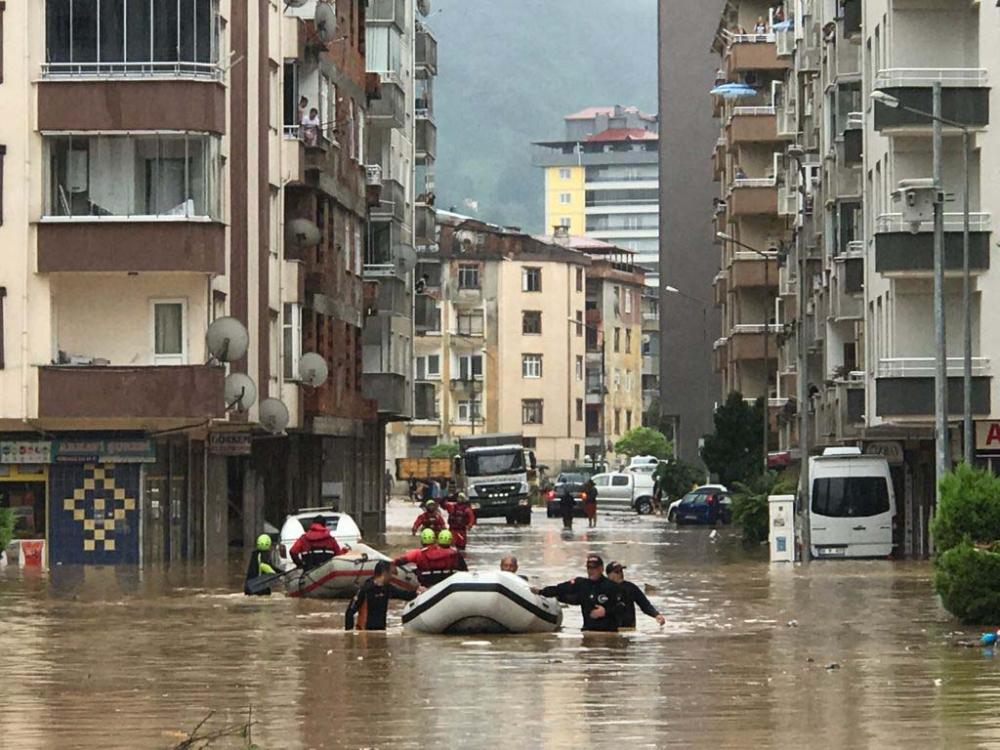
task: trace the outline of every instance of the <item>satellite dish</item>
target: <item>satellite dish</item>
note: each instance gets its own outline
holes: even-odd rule
[[[249,343],[249,335],[245,326],[235,318],[227,316],[215,320],[209,327],[206,334],[206,345],[212,357],[221,362],[230,362],[238,360],[247,354]]]
[[[290,7],[295,8],[299,8],[304,6],[309,0],[285,0],[285,4],[286,8]]]
[[[232,373],[224,381],[224,399],[227,410],[233,410],[239,413],[246,413],[256,401],[256,387],[254,381],[244,373]]]
[[[324,44],[328,44],[334,39],[336,28],[336,14],[333,8],[330,4],[321,1],[316,4],[314,20],[317,35]]]
[[[312,248],[318,245],[321,240],[321,236],[320,231],[315,223],[307,219],[297,218],[286,223],[285,230],[285,241],[287,245],[304,249]]]
[[[286,428],[290,420],[289,412],[287,406],[280,400],[273,398],[269,398],[262,401],[259,408],[259,417],[261,425],[268,431],[272,433],[280,433]]]
[[[303,355],[300,360],[299,365],[300,380],[307,385],[315,388],[321,386],[326,380],[329,374],[329,369],[326,361],[319,354],[310,352]]]

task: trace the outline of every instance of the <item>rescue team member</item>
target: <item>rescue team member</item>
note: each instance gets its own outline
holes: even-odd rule
[[[411,531],[412,535],[416,535],[421,530],[427,528],[432,529],[436,534],[445,528],[445,520],[437,508],[437,504],[435,500],[427,500],[424,512],[419,515],[414,522]]]
[[[245,595],[268,595],[272,593],[270,587],[252,594],[248,585],[250,581],[264,575],[273,575],[278,573],[269,563],[272,543],[269,535],[262,534],[257,537],[256,548],[251,554],[245,582]]]
[[[554,597],[566,603],[579,603],[583,619],[583,631],[617,632],[622,615],[623,605],[618,585],[605,576],[603,571],[604,565],[602,558],[595,554],[590,554],[586,561],[587,578],[575,578],[560,584],[546,587],[540,590],[532,588],[533,592],[545,597]]]
[[[309,570],[344,552],[336,540],[330,533],[326,526],[323,516],[318,516],[313,519],[310,527],[294,544],[289,551],[291,558],[297,567]]]
[[[419,562],[423,560],[425,551],[432,546],[436,546],[437,542],[437,536],[433,529],[425,528],[421,533],[421,540],[422,548],[411,551],[393,560],[393,565],[398,565],[411,564],[419,567]]]
[[[388,561],[381,560],[376,563],[373,576],[365,581],[350,603],[345,614],[345,630],[385,630],[389,600],[394,599],[409,601],[415,598],[419,592],[405,590],[392,585],[391,581],[395,566]]]
[[[465,550],[467,543],[467,533],[476,523],[475,513],[471,506],[465,493],[457,493],[453,501],[445,501],[443,505],[448,514],[448,527],[452,534],[455,546],[459,550]]]
[[[619,624],[620,628],[636,628],[636,622],[635,608],[637,604],[643,613],[655,619],[660,626],[665,625],[665,619],[652,604],[642,591],[635,583],[624,579],[624,570],[627,568],[614,560],[606,566],[607,577],[618,585],[623,603],[622,613]]]
[[[429,587],[443,580],[455,572],[460,571],[467,571],[467,566],[461,554],[451,547],[452,541],[451,532],[446,529],[437,534],[437,544],[431,544],[419,550],[415,550],[394,560],[394,564],[402,564],[411,563],[416,569],[421,585]],[[426,529],[422,534],[422,541],[430,530]]]

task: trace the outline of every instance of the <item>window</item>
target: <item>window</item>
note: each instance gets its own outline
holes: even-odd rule
[[[571,193],[559,193],[559,203],[563,205],[567,205],[571,203]]]
[[[632,333],[631,329],[625,329],[625,354],[631,353],[632,345]]]
[[[525,354],[522,358],[522,377],[536,379],[542,377],[542,355],[538,354]]]
[[[559,168],[559,178],[562,180],[567,180],[571,178],[571,170],[567,168]]]
[[[389,26],[381,26],[377,27],[366,24],[366,39],[365,50],[367,70],[383,73],[393,72],[401,76],[403,72],[402,60],[401,35]]]
[[[626,410],[626,432],[632,429],[632,410]]]
[[[629,477],[622,475],[615,475],[611,477],[611,486],[618,487],[627,487],[629,483]]]
[[[213,67],[218,58],[218,35],[217,0],[130,0],[126,3],[112,0],[49,0],[46,4],[46,72],[50,74],[120,75],[124,72],[136,71],[146,75],[183,76],[187,75],[214,76]]]
[[[541,311],[524,311],[522,314],[522,333],[526,335],[540,335],[542,331]]]
[[[182,133],[153,135],[70,135],[45,138],[45,151],[49,164],[44,216],[123,216],[189,218],[220,218],[220,137]]]
[[[471,422],[473,417],[477,423],[481,420],[481,401],[477,400],[473,401],[469,400],[459,400],[457,406],[457,421],[467,423]]]
[[[575,314],[576,324],[576,334],[578,337],[582,337],[584,332],[583,315],[583,311],[577,310]]]
[[[432,383],[419,382],[414,384],[414,413],[415,419],[422,420],[437,420],[439,413],[435,387]]]
[[[460,289],[480,289],[480,269],[478,264],[460,264],[458,278]]]
[[[624,290],[624,310],[626,314],[630,314],[632,311],[632,292],[629,290]]]
[[[887,479],[871,476],[861,477],[834,477],[818,478],[813,481],[812,512],[819,516],[838,518],[863,518],[889,512],[890,508]]]
[[[465,381],[482,379],[483,375],[482,364],[482,355],[467,355],[459,357],[459,367],[460,379]]]
[[[619,368],[615,368],[613,372],[613,381],[615,390],[621,390],[621,371]]]
[[[540,399],[526,399],[522,401],[522,424],[537,424],[539,425],[543,423],[543,401]]]
[[[484,322],[483,313],[480,309],[473,311],[462,311],[458,313],[458,331],[459,335],[472,336],[482,336],[484,332]]]
[[[416,357],[416,380],[430,380],[440,378],[440,355],[435,354]]]
[[[182,300],[152,301],[153,323],[153,345],[154,352],[153,365],[181,365],[186,364],[186,338],[185,323],[186,303]]]
[[[626,392],[631,392],[632,388],[632,370],[625,370],[625,388]]]
[[[559,226],[568,228],[571,227],[571,217],[559,217]]]
[[[621,434],[621,409],[615,409],[614,414],[614,434],[619,435]]]
[[[620,353],[621,335],[621,329],[615,326],[613,336],[613,348],[615,353]]]
[[[576,421],[582,421],[584,412],[582,399],[576,399]]]
[[[584,380],[584,360],[583,356],[577,355],[575,363],[575,375],[578,382]]]
[[[2,226],[4,218],[3,212],[4,178],[4,160],[6,152],[6,145],[0,145],[0,226]],[[0,64],[2,64],[2,38],[0,38]],[[0,19],[2,19],[2,9],[3,3],[0,1]],[[2,34],[2,23],[0,23],[0,34]],[[2,68],[0,68],[0,73],[2,73]],[[2,77],[0,77],[0,82],[2,82]]]
[[[580,445],[578,444],[574,444],[574,460],[579,462],[580,458]]]
[[[613,305],[614,313],[617,317],[621,315],[621,287],[617,285],[613,287]]]
[[[525,292],[542,292],[541,273],[541,268],[522,268],[522,290]]]
[[[299,364],[302,354],[302,305],[295,303],[284,303],[283,308],[283,375],[286,380],[295,381],[299,379]]]
[[[576,292],[584,292],[584,273],[582,268],[576,268]]]

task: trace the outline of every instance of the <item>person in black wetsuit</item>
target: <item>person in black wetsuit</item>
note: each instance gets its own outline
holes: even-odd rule
[[[363,583],[358,592],[350,602],[345,615],[345,630],[385,630],[389,600],[394,598],[409,601],[417,597],[418,592],[399,588],[391,584],[393,565],[389,561],[381,560],[375,564],[374,575]]]
[[[618,585],[605,576],[603,559],[594,553],[587,557],[587,577],[571,579],[563,583],[533,591],[545,597],[554,597],[563,603],[580,604],[583,619],[583,631],[616,632],[620,626],[623,609],[623,603]]]
[[[660,626],[665,625],[665,619],[652,604],[639,587],[634,583],[624,579],[624,571],[626,567],[613,560],[606,568],[607,577],[618,585],[623,603],[622,615],[619,624],[620,628],[635,628],[636,624],[635,605],[639,607],[643,613],[655,619]]]
[[[271,595],[271,588],[266,588],[260,591],[252,592],[249,587],[250,582],[267,575],[276,575],[277,571],[270,565],[272,540],[268,534],[260,534],[256,541],[256,548],[251,554],[245,581],[245,595]]]

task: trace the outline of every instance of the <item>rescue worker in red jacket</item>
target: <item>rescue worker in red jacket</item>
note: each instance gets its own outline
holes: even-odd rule
[[[437,534],[437,544],[432,544],[420,550],[415,550],[392,561],[398,565],[410,563],[416,568],[418,577],[422,586],[429,587],[441,581],[456,572],[469,570],[462,555],[452,547],[452,535],[449,530],[445,529]]]
[[[444,518],[438,509],[436,500],[427,500],[424,512],[417,517],[412,527],[411,534],[415,535],[423,529],[430,528],[436,533],[440,532],[446,526]]]
[[[421,531],[421,541],[422,547],[407,553],[398,557],[392,561],[394,565],[413,565],[420,569],[420,563],[423,561],[425,552],[428,548],[437,544],[437,533],[432,529],[426,528]]]
[[[454,500],[446,501],[443,505],[448,514],[448,527],[452,534],[454,544],[457,550],[465,550],[467,543],[467,532],[474,527],[476,520],[474,511],[469,503],[467,496],[463,493],[457,493]]]
[[[323,516],[317,516],[307,531],[294,543],[289,552],[292,559],[296,566],[308,570],[313,568],[344,552],[336,540],[330,533],[326,526]]]

